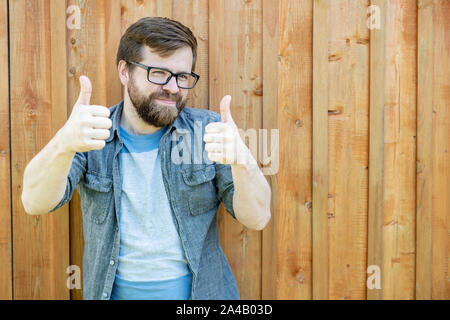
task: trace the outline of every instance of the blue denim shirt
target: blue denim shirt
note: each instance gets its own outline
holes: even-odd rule
[[[161,138],[159,149],[163,181],[173,216],[190,269],[193,275],[190,299],[240,299],[236,281],[226,257],[219,243],[217,220],[217,210],[221,200],[229,214],[236,220],[233,208],[234,185],[232,177],[231,166],[210,161],[207,157],[203,140],[204,128],[208,123],[221,121],[220,115],[212,111],[185,107]],[[71,166],[64,196],[51,213],[72,199],[73,192],[76,187],[81,197],[82,219],[84,240],[83,269],[83,298],[109,300],[113,286],[118,260],[120,241],[120,233],[118,221],[120,207],[122,179],[120,172],[119,153],[123,145],[119,134],[120,122],[123,106],[122,102],[110,108],[110,116],[112,123],[110,134],[103,149],[76,153]]]

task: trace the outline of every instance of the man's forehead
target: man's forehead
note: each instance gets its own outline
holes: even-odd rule
[[[142,60],[142,64],[147,64],[152,66],[165,68],[170,70],[173,72],[190,72],[192,65],[192,50],[188,47],[184,47],[179,49],[172,52],[166,57],[162,57],[157,53],[151,51],[149,47],[145,46],[141,48]]]

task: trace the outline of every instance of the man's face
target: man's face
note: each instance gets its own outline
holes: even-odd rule
[[[137,113],[141,119],[152,126],[161,127],[171,124],[177,117],[186,104],[188,90],[178,88],[175,77],[172,77],[166,85],[159,85],[151,83],[147,79],[147,70],[136,66],[130,74],[127,90],[131,101]],[[144,47],[142,61],[136,61],[149,66],[164,68],[176,73],[183,72],[191,72],[192,62],[192,51],[190,47],[185,47],[177,50],[170,56],[166,58],[162,58],[157,53],[152,53],[148,47]]]

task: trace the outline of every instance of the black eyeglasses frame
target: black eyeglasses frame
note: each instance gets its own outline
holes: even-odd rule
[[[175,76],[176,80],[177,86],[182,89],[190,89],[194,88],[198,81],[200,77],[200,76],[193,72],[189,73],[184,72],[178,73],[174,73],[167,69],[159,67],[154,67],[132,61],[126,61],[129,63],[133,64],[146,70],[147,70],[147,80],[152,83],[154,84],[161,85],[166,85],[171,79],[171,78]],[[156,83],[150,80],[149,79],[149,74],[151,69],[157,69],[166,71],[170,73],[172,75],[170,75],[165,83]],[[195,80],[194,84],[190,87],[183,87],[179,86],[178,81],[178,75],[189,74],[193,76],[194,76]]]

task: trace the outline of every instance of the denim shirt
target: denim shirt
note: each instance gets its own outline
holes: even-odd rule
[[[185,107],[173,123],[168,128],[161,139],[158,151],[161,157],[161,166],[163,181],[175,223],[192,275],[192,287],[190,299],[240,299],[237,284],[227,259],[219,243],[217,220],[217,210],[221,201],[229,214],[236,220],[233,208],[234,185],[232,177],[231,166],[210,161],[207,157],[203,140],[204,128],[208,123],[221,121],[220,115],[212,111]],[[120,121],[123,108],[122,102],[110,108],[110,116],[112,123],[109,136],[103,149],[75,153],[68,177],[65,193],[62,199],[51,213],[72,199],[73,192],[76,187],[81,197],[82,219],[84,240],[83,269],[83,299],[96,299],[109,300],[113,286],[118,260],[120,243],[119,216],[122,180],[120,173],[119,153],[123,145],[120,135]]]

